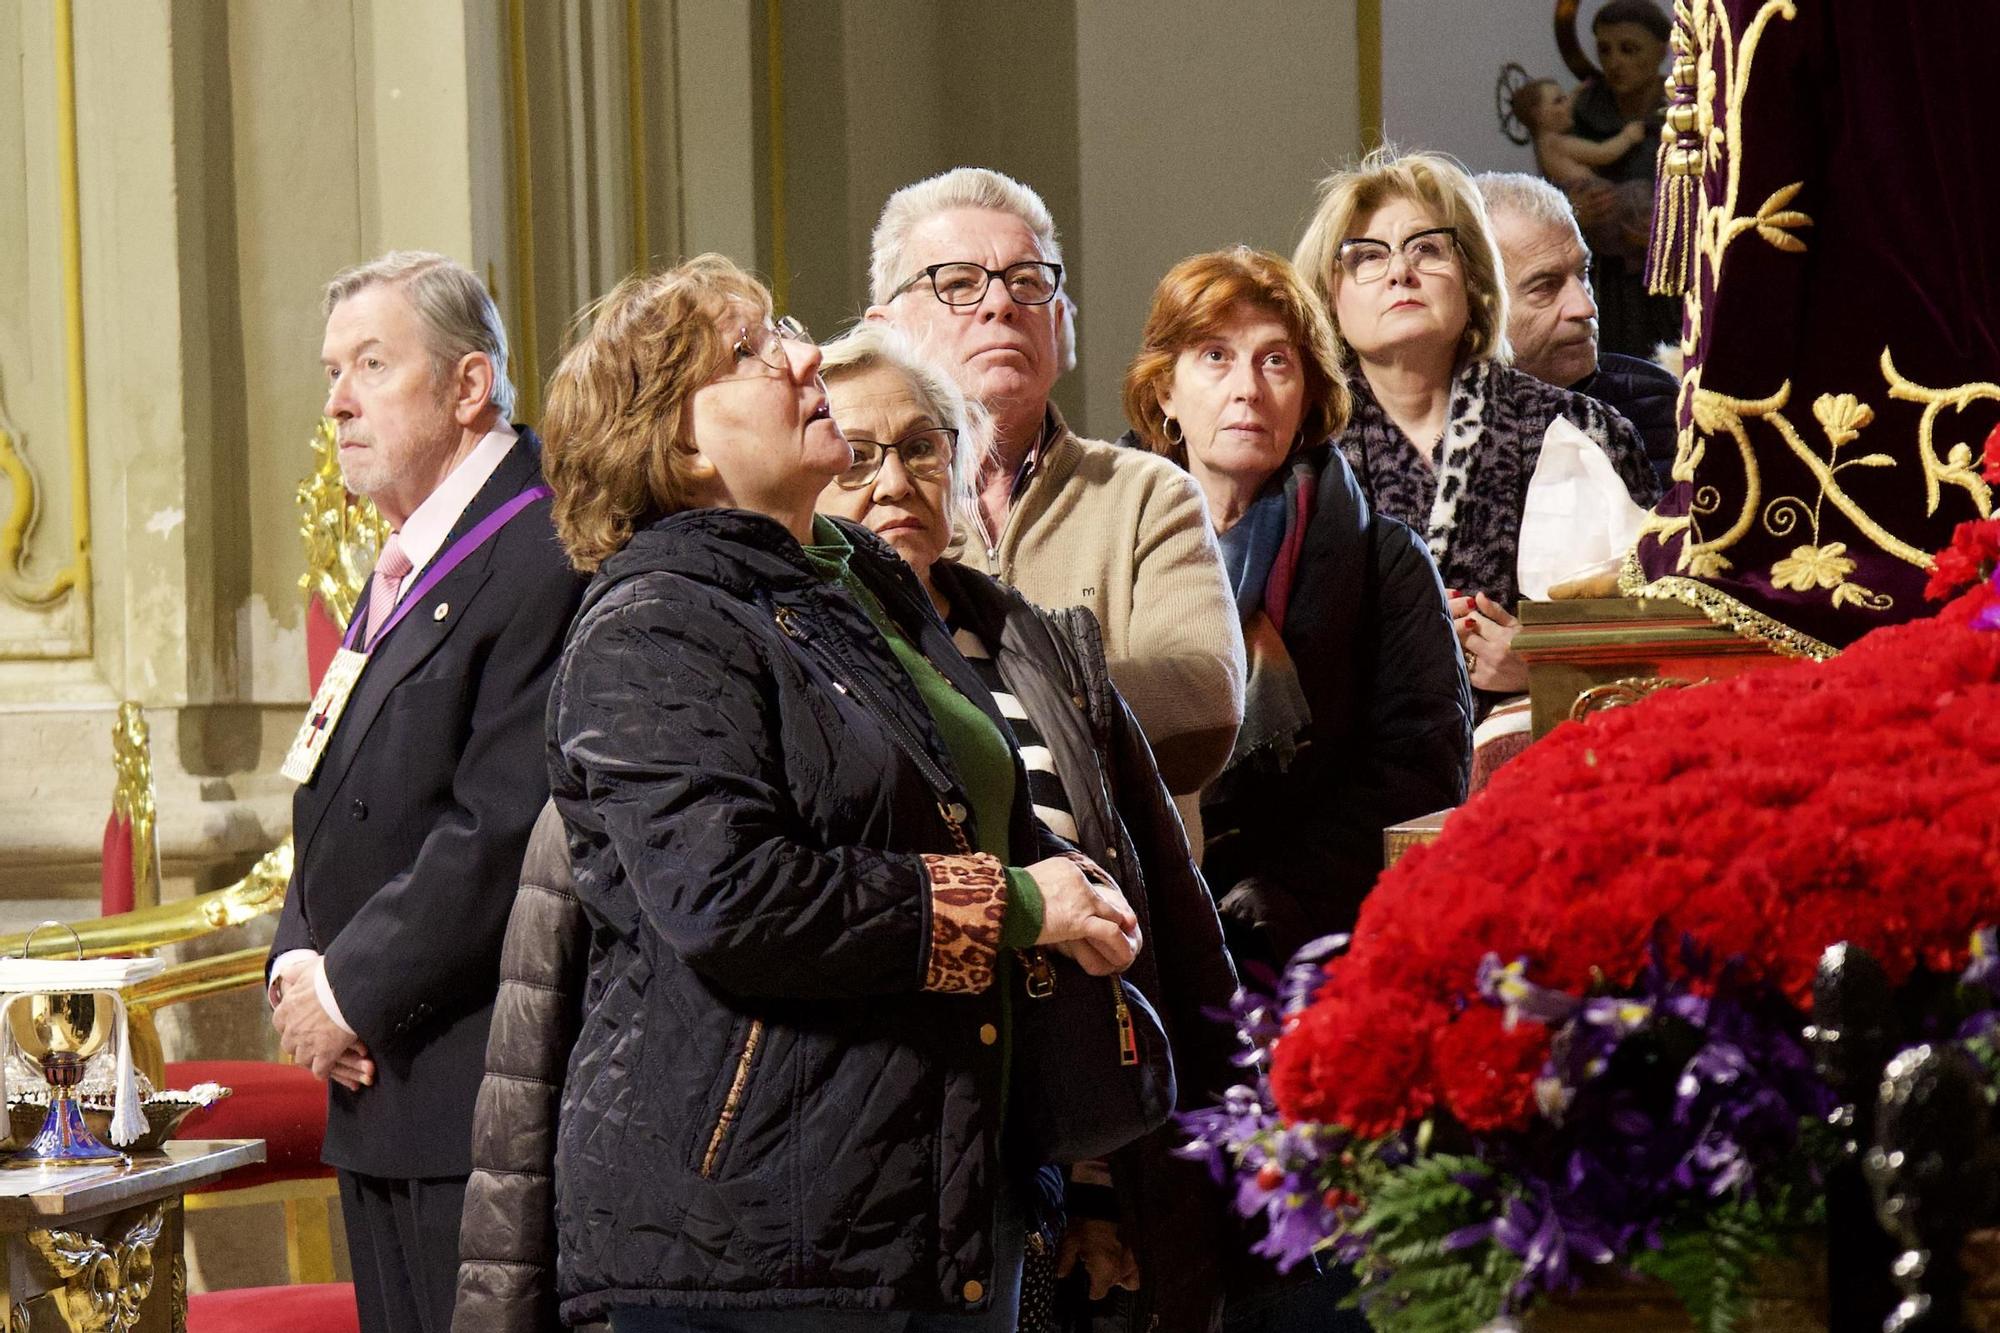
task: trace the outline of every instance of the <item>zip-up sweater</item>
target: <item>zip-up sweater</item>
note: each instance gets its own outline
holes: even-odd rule
[[[1075,436],[1051,404],[1044,445],[994,544],[973,538],[960,560],[1014,587],[1033,604],[1053,610],[1084,605],[1100,623],[1111,676],[1138,719],[1169,790],[1178,796],[1197,793],[1225,764],[1243,715],[1245,659],[1240,627],[1202,496],[1190,476],[1164,458]]]

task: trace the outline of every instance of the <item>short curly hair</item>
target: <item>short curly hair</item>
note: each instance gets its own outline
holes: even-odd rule
[[[773,306],[767,288],[725,256],[707,253],[664,271],[629,277],[578,316],[570,345],[549,384],[542,428],[544,473],[554,493],[553,516],[558,535],[574,568],[592,573],[647,523],[693,506],[691,465],[694,453],[690,412],[691,396],[730,363],[732,341],[720,324],[731,304],[745,305],[757,320],[767,318]]]
[[[1462,165],[1446,154],[1423,151],[1407,153],[1385,144],[1350,168],[1332,174],[1321,181],[1316,211],[1294,254],[1293,264],[1333,314],[1340,365],[1351,368],[1356,355],[1338,328],[1336,292],[1343,275],[1338,261],[1339,251],[1362,220],[1393,200],[1403,199],[1422,206],[1442,226],[1453,228],[1464,271],[1468,312],[1466,355],[1471,359],[1511,363],[1512,350],[1507,338],[1508,309],[1502,263],[1480,193]]]
[[[1300,279],[1294,267],[1280,256],[1241,245],[1189,257],[1176,264],[1158,283],[1144,328],[1141,348],[1125,373],[1124,404],[1127,419],[1146,448],[1186,467],[1185,441],[1168,438],[1160,393],[1170,384],[1180,353],[1217,332],[1246,306],[1277,318],[1298,347],[1305,379],[1305,399],[1299,443],[1310,446],[1339,433],[1348,421],[1351,399],[1336,356],[1334,327],[1321,301]]]

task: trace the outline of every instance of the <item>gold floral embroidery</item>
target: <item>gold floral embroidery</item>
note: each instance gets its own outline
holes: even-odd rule
[[[1765,397],[1736,397],[1706,387],[1697,345],[1730,247],[1747,236],[1787,256],[1804,255],[1813,218],[1797,206],[1805,182],[1780,184],[1751,212],[1742,199],[1745,104],[1759,50],[1774,24],[1797,19],[1798,0],[1764,0],[1739,33],[1723,0],[1681,0],[1676,6],[1678,57],[1694,61],[1695,119],[1705,160],[1705,188],[1693,230],[1697,274],[1687,285],[1682,351],[1690,367],[1681,388],[1684,417],[1671,476],[1693,488],[1685,515],[1649,519],[1639,543],[1679,544],[1672,574],[1646,581],[1633,561],[1624,587],[1628,593],[1672,597],[1701,607],[1719,622],[1775,639],[1781,629],[1789,648],[1813,657],[1832,650],[1700,583],[1737,569],[1739,545],[1759,526],[1772,537],[1796,540],[1769,568],[1773,587],[1797,593],[1824,593],[1831,607],[1891,610],[1895,599],[1853,582],[1862,552],[1822,531],[1829,504],[1869,546],[1920,569],[1931,568],[1929,551],[1900,537],[1871,516],[1852,490],[1853,477],[1890,469],[1874,486],[1895,485],[1901,454],[1854,449],[1876,421],[1875,409],[1855,393],[1820,394],[1811,407],[1826,444],[1814,445],[1789,415],[1793,383],[1788,379]],[[1923,404],[1918,450],[1929,514],[1938,510],[1944,485],[1964,489],[1982,516],[1993,513],[1992,488],[1980,475],[1977,445],[1966,441],[1937,444],[1938,421],[1946,408],[1958,413],[1980,400],[2000,400],[2000,384],[1981,383],[1932,390],[1902,377],[1885,347],[1880,366],[1889,398]],[[1773,454],[1763,434],[1767,427],[1807,472],[1799,494],[1768,494],[1774,477],[1759,465]],[[1740,495],[1696,482],[1713,444],[1733,443],[1743,478]]]
[[[1788,588],[1803,592],[1817,588],[1832,589],[1840,585],[1857,567],[1854,560],[1845,556],[1846,543],[1832,541],[1822,548],[1808,544],[1793,548],[1791,556],[1777,561],[1772,568],[1773,584],[1779,588]]]

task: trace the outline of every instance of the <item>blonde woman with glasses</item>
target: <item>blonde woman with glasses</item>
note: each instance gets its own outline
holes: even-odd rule
[[[1636,429],[1613,409],[1513,370],[1507,336],[1507,300],[1501,262],[1480,195],[1465,171],[1447,156],[1385,148],[1323,181],[1317,209],[1293,260],[1334,316],[1336,352],[1353,395],[1353,412],[1337,441],[1375,511],[1410,525],[1425,540],[1451,596],[1451,614],[1482,709],[1527,687],[1526,667],[1512,651],[1519,594],[1516,569],[1523,508],[1546,431],[1558,417],[1569,420],[1605,450],[1636,504],[1651,506],[1658,488]]]

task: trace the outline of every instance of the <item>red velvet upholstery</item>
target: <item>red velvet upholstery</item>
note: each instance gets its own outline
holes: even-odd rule
[[[272,1287],[258,1287],[192,1294],[189,1298],[188,1333],[266,1333],[275,1328],[289,1333],[359,1333],[359,1318],[352,1283],[330,1283]]]
[[[204,1188],[239,1189],[280,1181],[332,1176],[332,1170],[320,1161],[326,1122],[327,1096],[325,1086],[300,1066],[261,1061],[209,1060],[167,1063],[165,1073],[167,1087],[185,1089],[209,1080],[231,1088],[233,1094],[215,1105],[189,1114],[175,1136],[183,1139],[262,1138],[267,1142],[267,1162],[234,1170]]]

